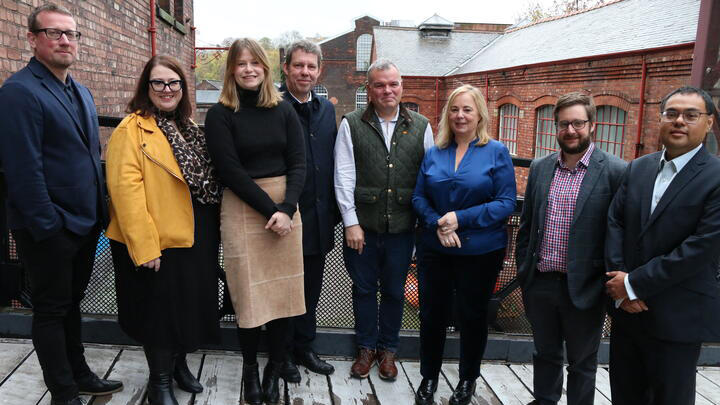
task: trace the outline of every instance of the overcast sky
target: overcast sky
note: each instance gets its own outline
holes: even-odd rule
[[[313,37],[318,34],[324,37],[331,37],[353,29],[353,22],[355,18],[368,15],[384,22],[394,20],[410,20],[416,25],[436,13],[450,21],[459,22],[514,23],[523,10],[527,9],[529,0],[355,0],[267,0],[263,1],[231,0],[195,0],[194,23],[197,28],[196,37],[196,46],[214,46],[227,37],[278,38],[283,32],[297,30],[303,37]],[[553,0],[535,0],[546,5]]]

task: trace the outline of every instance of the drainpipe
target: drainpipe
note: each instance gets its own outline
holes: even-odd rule
[[[490,75],[486,74],[485,79],[485,98],[486,106],[489,100],[489,76]]]
[[[435,78],[435,107],[436,127],[436,133],[437,131],[437,127],[439,124],[440,117],[439,116],[439,78]]]
[[[190,28],[193,38],[193,48],[194,50],[195,49],[196,41],[196,26],[192,25],[191,24]],[[193,49],[193,62],[191,66],[191,69],[195,70],[197,66],[196,63],[196,53]]]
[[[148,29],[150,33],[151,41],[151,56],[156,56],[156,5],[155,0],[150,0],[150,25]]]
[[[639,106],[637,126],[637,130],[635,158],[637,158],[640,156],[640,152],[643,148],[642,139],[643,124],[644,108],[645,100],[646,78],[647,74],[646,57],[644,54],[642,57],[642,68],[640,90]]]

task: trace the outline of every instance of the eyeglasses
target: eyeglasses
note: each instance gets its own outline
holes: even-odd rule
[[[662,121],[667,122],[672,122],[676,121],[679,116],[682,115],[684,122],[689,124],[696,123],[702,115],[711,115],[708,113],[706,113],[695,110],[686,110],[681,112],[676,110],[671,109],[662,112]]]
[[[556,123],[556,126],[558,130],[567,130],[571,124],[574,129],[579,130],[583,129],[589,121],[590,120],[581,120],[577,119],[579,120],[567,121],[561,121]]]
[[[182,90],[182,80],[174,80],[167,82],[160,80],[150,80],[149,82],[152,89],[157,92],[163,92],[167,86],[170,90],[170,91],[175,92]]]
[[[48,39],[55,40],[59,40],[64,33],[68,41],[74,42],[79,40],[82,34],[78,31],[70,30],[65,31],[53,28],[44,28],[42,29],[38,29],[32,30],[33,33],[44,32]]]

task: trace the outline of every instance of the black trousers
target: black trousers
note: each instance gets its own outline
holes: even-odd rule
[[[664,341],[652,337],[638,325],[619,325],[613,323],[611,333],[610,358],[610,376],[611,392],[614,405],[691,405],[695,403],[696,369],[702,343],[684,343]]]
[[[533,356],[533,390],[535,399],[542,405],[557,404],[562,394],[564,354],[563,342],[567,351],[568,369],[567,400],[568,405],[592,405],[594,401],[598,351],[604,318],[604,308],[602,304],[583,310],[576,308],[572,302],[568,292],[567,277],[559,273],[536,273],[533,282],[529,289],[522,291],[526,314],[532,326],[535,349]]]
[[[460,346],[459,378],[467,380],[474,380],[479,376],[482,357],[487,343],[488,331],[487,317],[488,303],[492,293],[505,256],[505,248],[484,254],[463,256],[442,254],[424,248],[418,268],[420,308],[420,351],[421,373],[424,378],[437,380],[441,367],[447,328],[450,318],[454,290],[456,295],[459,320]]]
[[[28,274],[32,295],[33,312],[32,327],[32,339],[43,373],[44,380],[54,400],[70,400],[79,394],[75,379],[88,376],[91,372],[84,358],[84,350],[81,340],[81,324],[80,303],[83,298],[91,275],[99,233],[99,229],[93,230],[87,235],[80,236],[64,229],[60,233],[37,243],[26,229],[12,231],[20,258]]]
[[[304,272],[304,288],[306,313],[292,318],[288,342],[288,353],[293,353],[293,351],[307,351],[312,349],[312,344],[316,337],[317,307],[321,293],[326,255],[324,254],[308,255],[303,256]]]

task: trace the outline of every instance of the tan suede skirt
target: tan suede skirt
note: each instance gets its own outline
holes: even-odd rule
[[[254,328],[275,319],[299,315],[305,312],[303,277],[302,226],[300,213],[296,211],[293,217],[293,230],[287,235],[282,237],[270,230],[264,229],[267,219],[228,189],[224,190],[221,208],[221,234],[223,246],[225,271],[238,326],[242,328]],[[285,176],[255,179],[256,183],[277,203],[283,201],[285,194],[286,180]]]

